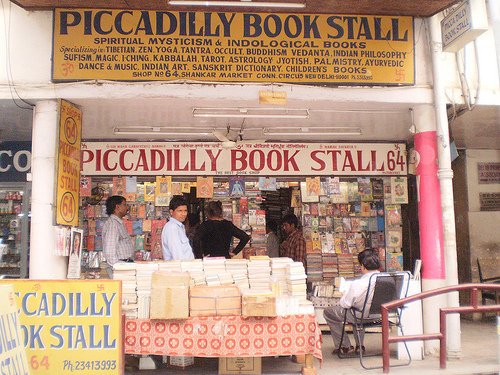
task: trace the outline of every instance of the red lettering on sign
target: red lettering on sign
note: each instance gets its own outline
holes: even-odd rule
[[[208,156],[209,156],[211,163],[210,170],[212,171],[216,171],[217,169],[217,159],[218,159],[220,155],[222,150],[218,150],[217,154],[215,155],[213,155],[213,151],[211,150],[206,150]]]
[[[154,171],[159,171],[163,169],[165,164],[165,157],[163,153],[160,150],[156,149],[152,149],[151,152],[151,170]]]
[[[324,155],[325,152],[323,151],[313,151],[311,154],[311,159],[319,165],[317,168],[313,166],[312,165],[311,170],[316,171],[321,171],[325,169],[326,165],[325,161],[321,159],[317,156],[319,154]]]
[[[132,170],[133,166],[133,162],[128,168],[125,164],[125,157],[126,153],[130,153],[131,151],[133,154],[133,150],[128,149],[123,151],[122,151],[119,156],[119,161],[120,169],[124,171],[127,171]]]
[[[117,150],[106,150],[103,154],[103,166],[105,170],[112,171],[116,169],[118,165],[118,164],[115,160],[113,168],[110,166],[109,161],[109,157],[111,153],[117,154]]]
[[[355,171],[355,164],[352,156],[351,151],[346,150],[345,153],[344,163],[343,164],[342,171],[345,171],[347,167],[351,169],[351,171]]]

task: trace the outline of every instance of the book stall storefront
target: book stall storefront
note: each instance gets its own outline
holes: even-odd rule
[[[121,195],[127,198],[129,212],[124,223],[136,246],[135,263],[118,262],[114,267],[114,278],[122,280],[122,308],[126,318],[124,352],[132,354],[176,354],[170,359],[187,366],[186,357],[195,356],[232,357],[244,353],[251,357],[286,354],[306,354],[321,358],[321,341],[318,323],[322,308],[337,302],[336,289],[340,277],[351,278],[358,275],[357,254],[367,248],[377,249],[387,271],[402,269],[402,230],[401,205],[407,203],[406,144],[296,143],[268,143],[241,145],[237,148],[224,148],[220,143],[202,142],[168,143],[150,143],[82,142],[79,226],[82,235],[81,278],[92,279],[104,277],[101,232],[106,219],[105,202],[108,196]],[[169,216],[168,204],[172,196],[182,194],[187,199],[190,212],[203,220],[203,205],[210,200],[221,200],[225,218],[248,233],[252,238],[237,259],[209,258],[187,261],[161,261],[161,231]],[[274,336],[256,338],[252,344],[240,339],[214,347],[180,337],[172,341],[163,337],[165,329],[180,332],[165,321],[163,325],[151,319],[188,319],[184,324],[196,327],[196,319],[217,319],[244,319],[255,316],[261,319],[287,319],[282,322],[273,320],[273,324],[288,326],[293,316],[301,316],[287,340],[276,343]],[[266,221],[273,220],[280,226],[282,217],[293,212],[299,219],[306,242],[306,264],[288,258],[267,258],[266,253]],[[249,321],[234,322],[237,327],[248,326]]]

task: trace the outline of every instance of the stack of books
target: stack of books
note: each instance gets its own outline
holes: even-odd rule
[[[271,258],[271,269],[273,286],[276,296],[288,294],[287,271],[287,265],[294,262],[291,258],[285,257],[278,258]]]
[[[137,294],[136,291],[137,286],[136,273],[136,263],[118,262],[113,265],[113,279],[122,281],[122,310],[128,318],[137,318],[138,316]]]
[[[287,279],[288,293],[290,296],[297,297],[299,301],[307,299],[307,293],[306,280],[307,276],[302,262],[294,262],[287,265]]]
[[[248,275],[250,288],[252,291],[266,293],[271,292],[272,289],[271,276],[270,258],[267,256],[252,256],[248,264]]]
[[[136,269],[138,309],[138,318],[149,318],[150,303],[151,297],[151,283],[153,271],[154,272],[158,270],[158,263],[148,262],[136,262]]]
[[[242,292],[249,289],[249,284],[247,268],[248,259],[225,259],[225,268],[227,272],[231,273],[233,280],[235,284],[240,290]]]
[[[196,260],[185,261],[181,261],[181,272],[188,272],[190,276],[191,280],[191,285],[195,286],[198,285],[206,285],[206,277],[203,268],[203,263],[201,259],[194,259]]]

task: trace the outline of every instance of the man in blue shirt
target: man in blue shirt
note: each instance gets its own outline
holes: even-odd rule
[[[182,196],[173,196],[169,204],[170,214],[170,219],[165,225],[162,231],[162,242],[163,260],[191,260],[195,258],[188,238],[186,234],[184,223],[188,214],[187,202],[185,200]]]

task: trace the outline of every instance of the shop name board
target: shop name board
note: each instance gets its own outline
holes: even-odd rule
[[[63,225],[78,226],[78,202],[80,182],[80,152],[82,121],[82,111],[69,102],[60,99],[59,106],[59,128],[58,147],[56,171],[56,181],[57,185],[55,203],[56,201],[56,224]]]
[[[202,12],[176,12],[164,11],[56,9],[54,16],[53,80],[60,81],[98,79],[139,81],[150,80],[180,80],[266,82],[306,82],[310,83],[395,84],[414,84],[414,56],[413,17],[399,17],[346,15]]]
[[[89,281],[33,280],[9,280],[0,282],[0,284],[12,284],[19,314],[20,338],[26,349],[31,374],[63,374],[78,373],[120,374],[122,349],[121,330],[121,286],[119,281],[107,280]]]
[[[27,179],[27,174],[31,169],[31,142],[2,142],[0,145],[0,182],[25,182]]]
[[[477,163],[478,175],[478,184],[500,184],[500,163],[492,162],[486,162],[482,163]]]
[[[318,143],[242,143],[234,148],[225,148],[218,142],[152,143],[82,142],[82,175],[159,175],[175,173],[177,175],[254,175],[267,176],[292,175],[407,175],[406,144],[334,143],[330,144]]]

